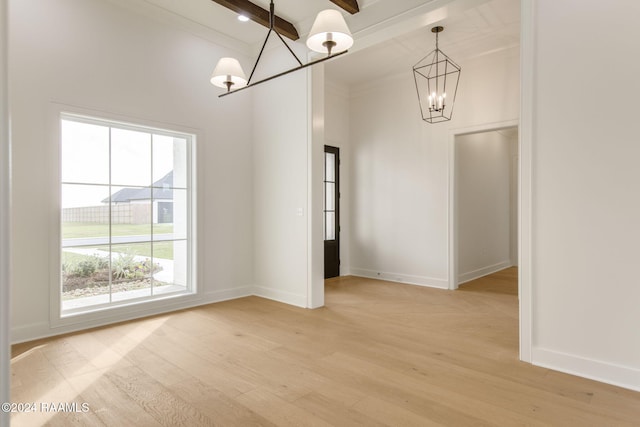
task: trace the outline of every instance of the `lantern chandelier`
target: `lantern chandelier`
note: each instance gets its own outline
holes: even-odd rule
[[[218,96],[222,97],[276,78],[330,59],[343,54],[353,45],[353,39],[349,29],[341,13],[336,10],[328,9],[318,13],[306,42],[307,47],[313,51],[326,54],[327,56],[304,64],[293,51],[275,27],[275,9],[273,0],[271,0],[269,15],[269,30],[248,79],[247,80],[245,74],[238,60],[234,58],[221,58],[216,65],[210,80],[213,85],[227,89],[228,91]],[[272,33],[275,33],[298,63],[299,66],[255,82],[252,79],[267,43]]]
[[[461,68],[438,48],[438,34],[445,29],[441,26],[437,26],[430,29],[436,36],[436,48],[413,67],[414,77],[421,111],[422,119],[429,123],[436,123],[451,120],[452,113],[457,91]]]

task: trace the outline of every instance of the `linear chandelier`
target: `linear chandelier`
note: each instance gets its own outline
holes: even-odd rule
[[[218,97],[222,97],[276,78],[330,59],[343,54],[353,45],[353,39],[349,29],[341,13],[333,9],[324,10],[318,13],[306,42],[307,47],[313,51],[326,54],[327,56],[304,64],[293,51],[275,27],[275,9],[273,0],[271,0],[269,15],[269,30],[248,79],[237,59],[226,57],[219,60],[212,74],[210,81],[215,86],[228,89]],[[270,36],[274,32],[298,62],[299,66],[255,82],[252,79]]]
[[[438,34],[445,29],[441,26],[437,26],[430,29],[436,36],[436,49],[431,52],[413,67],[414,77],[421,111],[422,119],[429,123],[436,123],[451,120],[452,113],[457,91],[461,68],[438,48]]]

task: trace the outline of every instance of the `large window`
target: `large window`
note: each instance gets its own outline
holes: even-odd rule
[[[192,292],[192,235],[191,153],[194,136],[190,135],[85,117],[63,114],[61,118],[61,276],[60,299],[62,316]]]

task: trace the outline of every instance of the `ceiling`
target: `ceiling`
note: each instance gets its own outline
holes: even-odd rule
[[[354,15],[343,13],[355,39],[355,44],[349,53],[326,63],[327,76],[332,80],[348,85],[352,85],[408,70],[435,47],[435,39],[430,30],[435,24],[444,26],[445,30],[440,36],[440,48],[455,61],[466,59],[503,49],[519,45],[520,17],[519,0],[358,0],[360,12]],[[247,45],[250,50],[257,51],[264,40],[268,29],[254,22],[239,22],[236,13],[210,0],[138,0],[146,4],[175,15]],[[329,0],[274,0],[276,14],[294,24],[303,41],[309,31],[318,12],[327,8],[340,9]],[[250,0],[256,4],[268,10],[270,0]]]
[[[520,0],[492,0],[458,14],[450,15],[444,19],[434,21],[430,24],[394,37],[375,45],[343,56],[327,63],[326,72],[329,79],[348,85],[355,85],[405,71],[409,72],[413,66],[435,48],[435,36],[430,29],[436,25],[442,25],[445,29],[439,36],[439,48],[454,61],[458,62],[501,50],[519,46],[520,34]]]
[[[252,22],[240,22],[237,18],[238,14],[210,0],[142,0],[146,3],[183,17],[189,20],[247,44],[252,45],[257,45],[264,41],[267,29],[259,24]],[[278,16],[294,24],[301,36],[308,33],[318,12],[327,8],[340,9],[329,0],[274,0],[275,11]],[[375,3],[393,2],[395,0],[358,0],[361,13]],[[270,0],[250,0],[255,4],[269,11]],[[426,3],[433,0],[402,0],[398,3],[414,4],[419,3]]]

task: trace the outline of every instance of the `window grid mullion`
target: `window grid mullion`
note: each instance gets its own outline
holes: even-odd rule
[[[154,297],[154,277],[153,277],[155,261],[154,258],[154,224],[154,179],[153,180],[154,173],[154,134],[151,134],[151,150],[150,154],[151,158],[150,177],[150,219],[150,251],[151,255],[150,260],[151,260],[150,271],[150,295]]]
[[[112,234],[112,207],[113,203],[112,198],[113,191],[112,182],[112,129],[113,128],[109,127],[109,157],[108,155],[109,163],[109,230],[109,304],[112,304],[113,284],[113,257]]]

